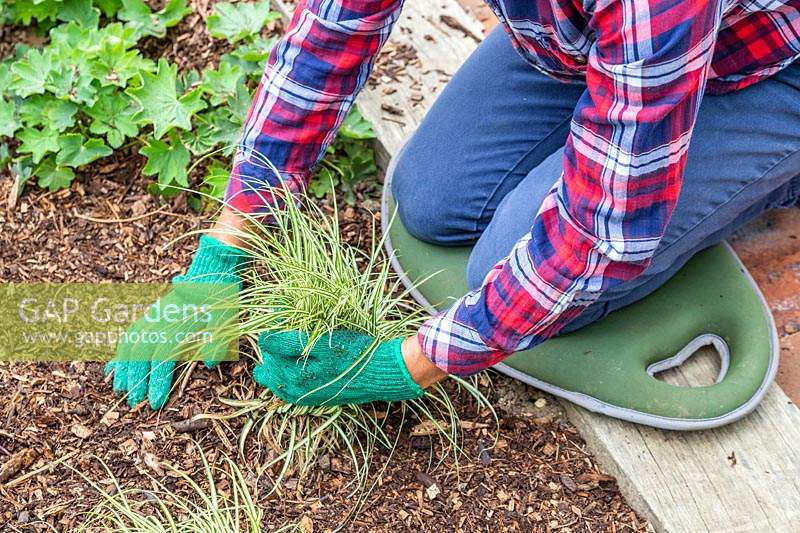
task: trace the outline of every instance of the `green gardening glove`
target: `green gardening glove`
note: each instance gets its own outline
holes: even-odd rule
[[[260,335],[258,340],[263,362],[254,369],[254,379],[287,402],[302,405],[337,405],[363,403],[375,401],[394,401],[418,398],[424,391],[412,380],[403,360],[400,338],[378,344],[371,354],[359,362],[359,358],[374,344],[374,337],[348,331],[336,331],[319,339],[309,351],[307,355],[303,355],[308,336],[305,332],[295,330],[280,332],[265,332]]]
[[[157,302],[161,311],[157,314],[150,311],[131,325],[119,341],[115,359],[108,363],[105,369],[106,376],[113,371],[113,391],[127,393],[128,403],[133,407],[148,397],[151,408],[160,409],[165,403],[171,390],[176,360],[186,359],[189,351],[200,356],[209,368],[224,358],[233,337],[230,333],[236,317],[236,312],[232,305],[241,289],[240,269],[245,260],[245,253],[208,235],[201,237],[198,249],[186,274],[172,279],[173,289]],[[227,326],[226,335],[221,334]]]

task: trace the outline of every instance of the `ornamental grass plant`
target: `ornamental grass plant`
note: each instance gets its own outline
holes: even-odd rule
[[[348,330],[373,336],[375,340],[341,375],[330,382],[344,386],[367,362],[379,343],[414,334],[425,318],[425,312],[411,298],[410,291],[393,271],[373,218],[370,247],[363,250],[346,242],[339,228],[336,201],[331,216],[304,197],[298,198],[284,188],[278,194],[281,206],[264,219],[249,216],[248,231],[229,229],[243,244],[249,259],[244,275],[244,287],[239,300],[241,316],[239,334],[246,338],[259,360],[257,337],[262,333],[281,330],[300,330],[308,333],[307,350],[335,330]],[[269,473],[275,491],[280,491],[280,483],[289,474],[302,479],[324,453],[344,451],[353,466],[353,494],[365,496],[376,469],[373,464],[377,445],[388,450],[388,463],[404,428],[422,423],[440,446],[431,452],[431,462],[451,457],[456,466],[465,453],[461,446],[463,431],[458,410],[451,399],[451,393],[464,391],[473,399],[476,406],[496,416],[488,400],[478,389],[477,381],[450,378],[451,385],[433,385],[421,398],[401,402],[309,407],[286,403],[266,388],[255,398],[221,400],[233,409],[227,414],[201,415],[207,418],[227,420],[243,416],[247,418],[238,442],[242,455],[251,438],[267,458],[259,468],[261,473]]]

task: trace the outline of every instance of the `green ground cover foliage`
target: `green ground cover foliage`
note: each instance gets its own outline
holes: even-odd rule
[[[21,190],[30,179],[52,191],[68,187],[80,169],[123,148],[132,147],[147,159],[141,174],[153,177],[148,189],[153,193],[168,196],[190,187],[191,164],[204,157],[205,175],[198,188],[214,198],[222,198],[232,156],[255,88],[276,38],[262,36],[263,27],[281,17],[264,1],[252,3],[217,3],[207,21],[210,36],[233,44],[231,52],[222,55],[216,68],[179,72],[178,66],[163,58],[148,58],[140,48],[144,39],[169,39],[169,29],[179,24],[191,10],[186,0],[170,0],[162,10],[154,11],[142,0],[10,0],[0,4],[0,24],[27,26],[44,38],[41,47],[18,43],[12,55],[0,62],[0,162],[18,176]],[[371,140],[376,135],[371,126],[354,108],[315,176],[310,190],[320,198],[340,186],[349,202],[354,201],[352,185],[376,173]]]

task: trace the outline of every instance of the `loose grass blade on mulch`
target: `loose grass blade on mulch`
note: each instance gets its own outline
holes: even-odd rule
[[[222,456],[221,466],[211,465],[201,446],[195,445],[201,460],[203,479],[196,480],[186,472],[169,465],[164,465],[176,479],[188,489],[190,496],[179,493],[153,477],[149,476],[153,488],[149,490],[141,488],[123,488],[105,463],[98,458],[113,484],[113,491],[108,493],[79,470],[72,469],[87,481],[94,490],[102,495],[101,502],[85,514],[83,523],[76,529],[76,533],[85,533],[115,531],[125,533],[152,533],[175,532],[198,533],[243,532],[260,533],[263,529],[263,512],[256,503],[258,499],[249,486],[242,470],[230,457]]]

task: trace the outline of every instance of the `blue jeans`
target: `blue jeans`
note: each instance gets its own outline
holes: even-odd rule
[[[478,288],[489,269],[510,252],[514,244],[529,231],[542,201],[561,174],[562,153],[574,108],[586,85],[566,84],[550,79],[522,61],[500,28],[494,30],[454,76],[398,157],[391,178],[393,194],[398,203],[399,215],[406,228],[419,239],[442,245],[474,245],[467,271],[469,287]],[[637,278],[603,294],[563,331],[572,331],[597,320],[612,311],[639,300],[662,285],[697,252],[723,240],[742,225],[768,209],[793,205],[800,199],[800,64],[795,64],[769,78],[741,91],[717,96],[704,96],[691,140],[680,198],[650,267]]]

